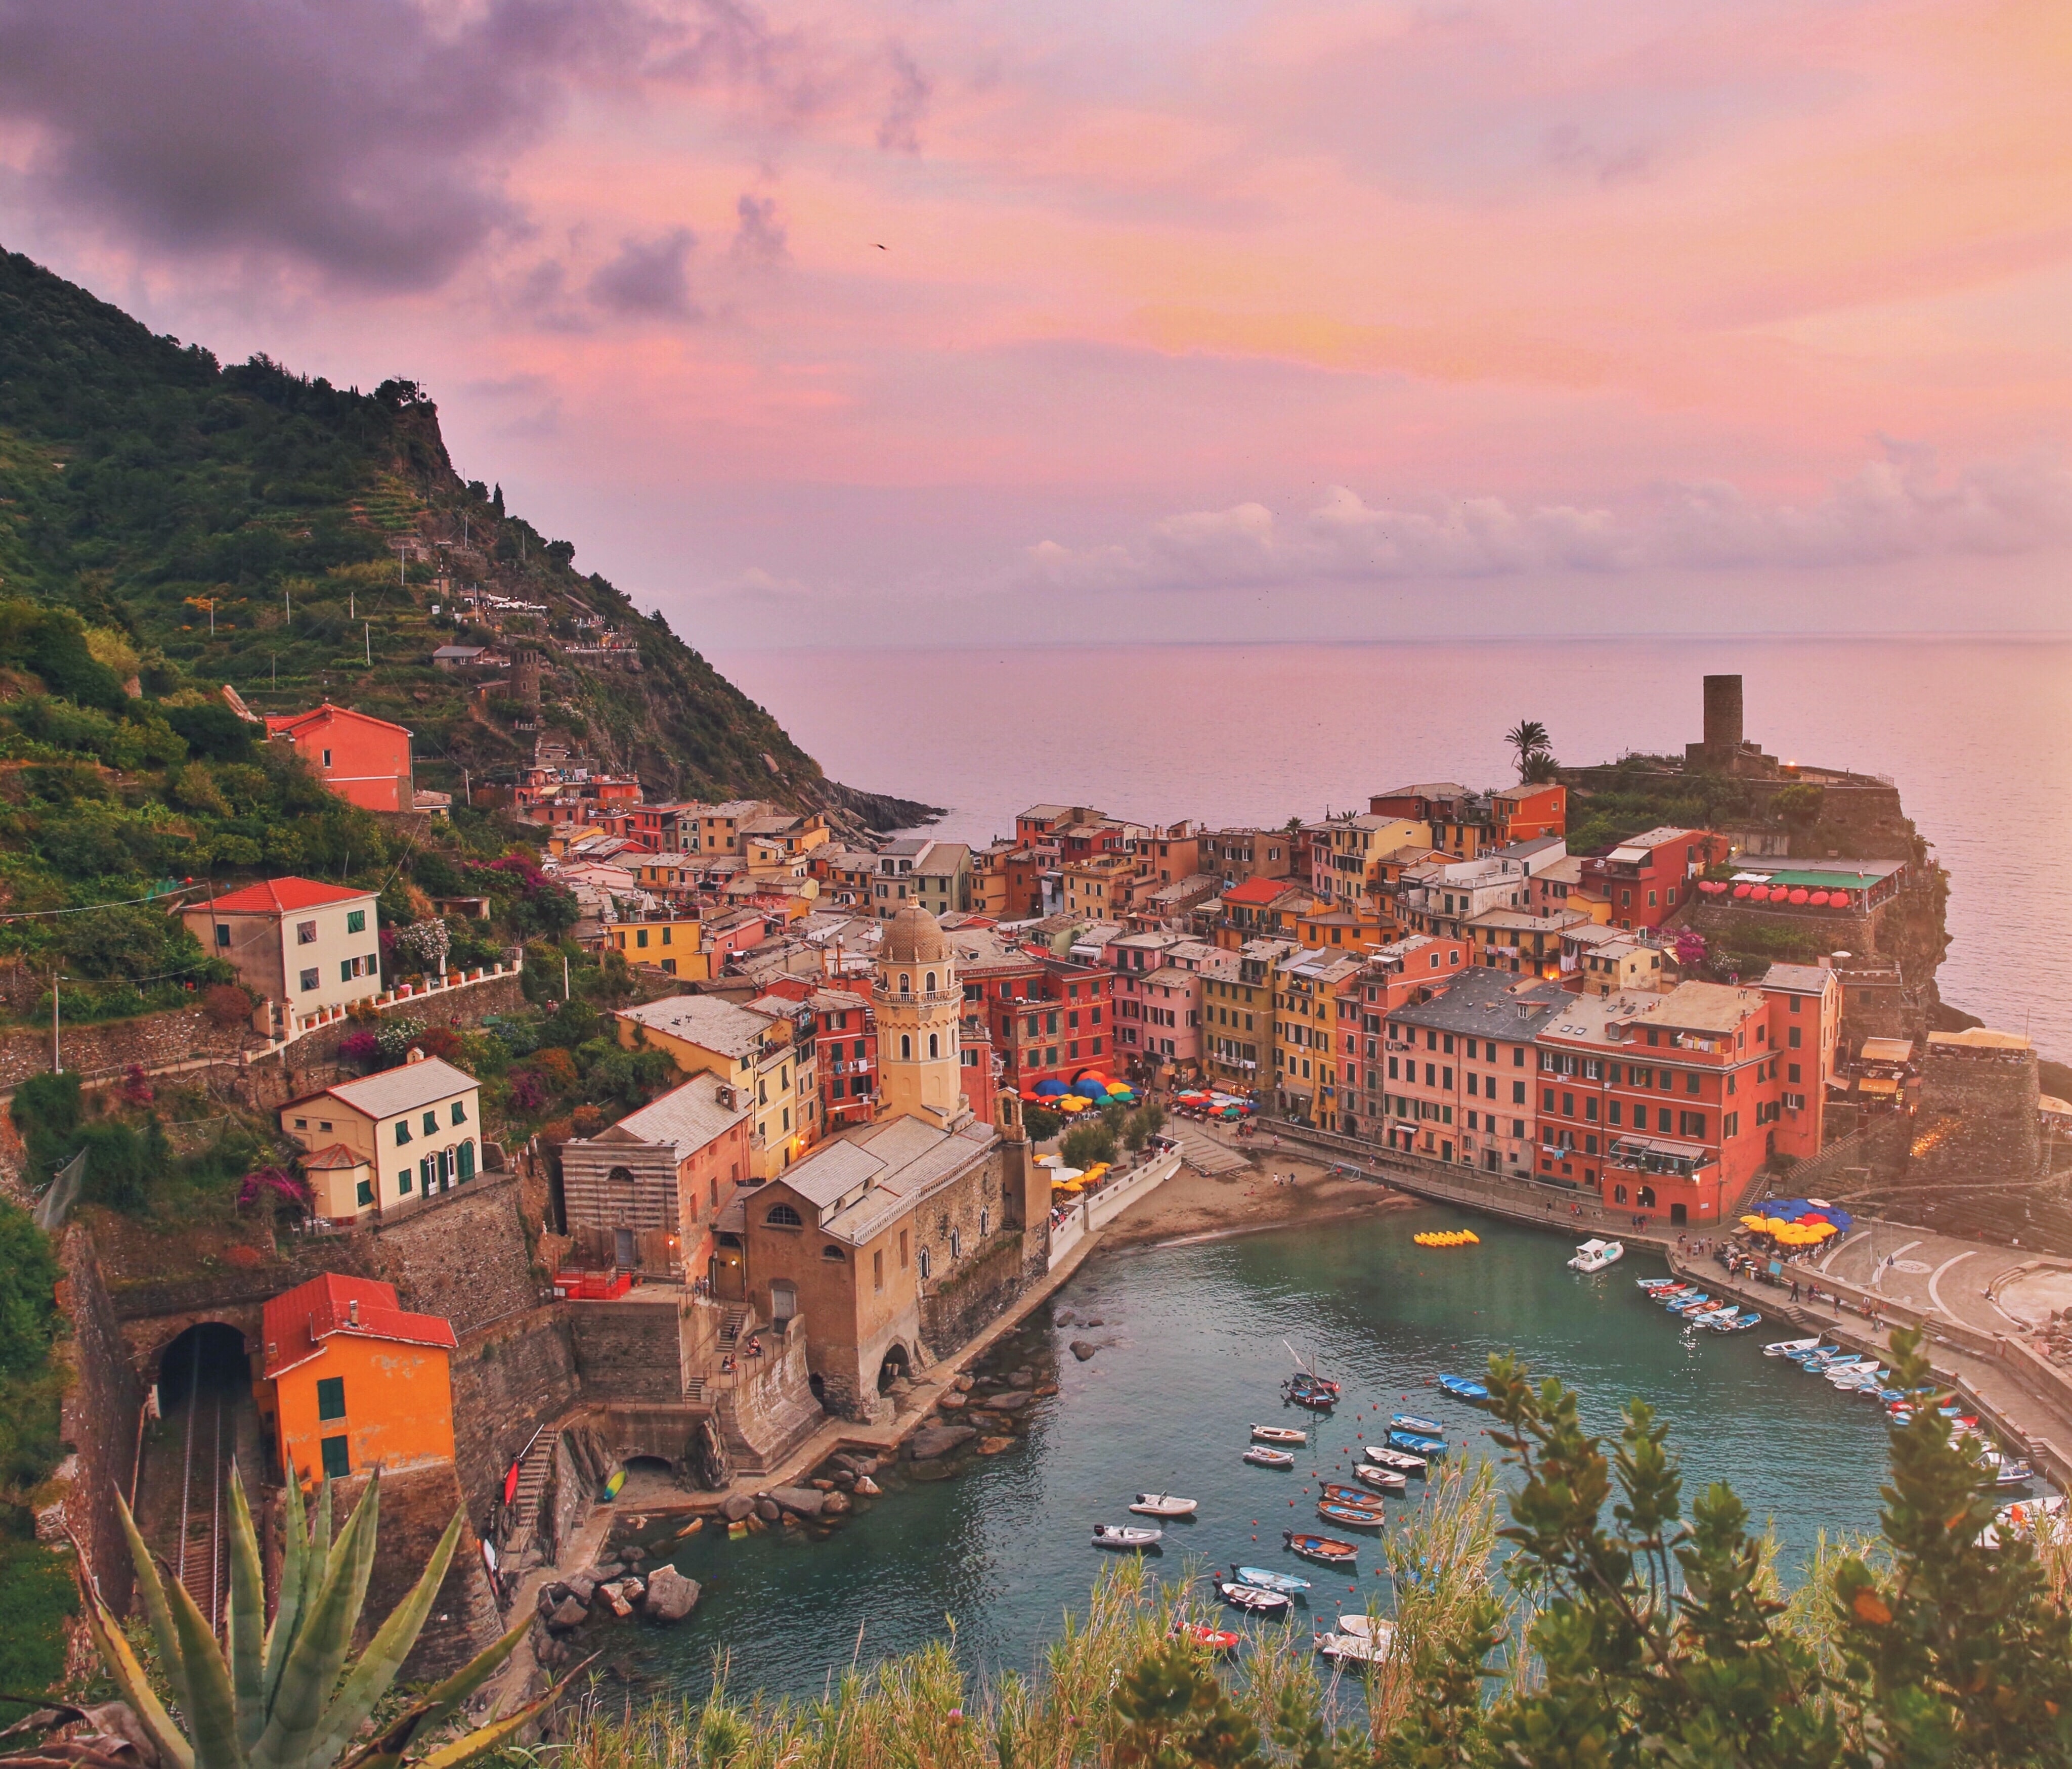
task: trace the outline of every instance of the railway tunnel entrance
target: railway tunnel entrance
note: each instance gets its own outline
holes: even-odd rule
[[[230,1514],[228,1483],[233,1466],[255,1510],[260,1484],[268,1477],[268,1456],[253,1394],[250,1359],[245,1333],[221,1321],[207,1321],[187,1328],[161,1353],[156,1373],[159,1418],[146,1421],[138,1464],[136,1510],[146,1542],[179,1575],[212,1627],[220,1625],[228,1594],[227,1545]]]

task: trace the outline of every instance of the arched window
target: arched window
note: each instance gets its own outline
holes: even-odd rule
[[[928,1035],[928,1057],[932,1060],[939,1057],[939,1038],[938,1034],[931,1032]]]
[[[631,1171],[625,1167],[615,1167],[608,1172],[606,1181],[606,1205],[614,1220],[619,1222],[630,1221],[635,1208],[637,1193],[637,1182]]]
[[[902,1061],[911,1061],[912,1057],[912,1041],[910,1035],[902,1034],[900,1040],[900,1053]]]
[[[952,1229],[949,1237],[949,1243],[951,1253],[953,1260],[961,1257],[961,1242],[960,1230]]]
[[[902,995],[911,993],[911,975],[902,972],[899,979],[899,989]]]
[[[824,1246],[821,1256],[824,1260],[836,1262],[842,1262],[846,1256],[838,1246],[829,1244]]]
[[[982,1209],[980,1216],[979,1225],[980,1232],[982,1238],[989,1234],[989,1210]]]
[[[925,1247],[919,1250],[918,1258],[918,1272],[920,1279],[925,1282],[930,1275],[931,1264],[930,1254]]]
[[[927,993],[934,994],[937,990],[937,974],[931,971],[927,974],[925,982]]]
[[[796,1228],[803,1226],[802,1218],[796,1209],[788,1204],[780,1202],[770,1209],[766,1216],[766,1221],[768,1225]]]

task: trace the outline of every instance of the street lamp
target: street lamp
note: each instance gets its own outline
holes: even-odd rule
[[[72,980],[68,976],[53,971],[51,975],[53,998],[52,1031],[53,1073],[62,1074],[60,1039],[60,983],[65,980]]]

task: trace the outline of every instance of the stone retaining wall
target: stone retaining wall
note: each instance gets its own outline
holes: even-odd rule
[[[60,1044],[65,1069],[89,1080],[121,1075],[134,1065],[149,1070],[206,1057],[234,1064],[242,1052],[263,1052],[267,1047],[243,1021],[228,1028],[219,1025],[204,1009],[198,1007],[125,1020],[81,1024],[61,1028]],[[9,1090],[51,1069],[51,1040],[47,1026],[36,1029],[20,1028],[0,1033],[0,1090]]]
[[[500,1493],[502,1477],[512,1457],[521,1454],[541,1428],[562,1417],[578,1404],[582,1388],[570,1328],[561,1310],[551,1304],[538,1306],[463,1336],[450,1364],[456,1457],[463,1488],[475,1510]]]
[[[58,1300],[72,1324],[72,1334],[56,1346],[55,1361],[67,1376],[60,1417],[60,1436],[68,1448],[60,1506],[64,1523],[86,1547],[104,1593],[117,1614],[125,1612],[132,1583],[131,1562],[117,1510],[116,1495],[129,1495],[134,1471],[143,1388],[131,1362],[116,1312],[103,1284],[91,1237],[76,1224],[62,1234],[57,1254],[64,1274]]]

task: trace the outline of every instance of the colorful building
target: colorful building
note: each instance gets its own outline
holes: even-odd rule
[[[249,886],[191,905],[181,912],[183,922],[208,954],[228,962],[245,987],[276,1005],[280,1031],[293,1036],[311,1016],[372,999],[382,992],[376,893],[286,876]]]
[[[767,995],[746,1007],[717,996],[688,995],[667,997],[619,1011],[616,1017],[619,1043],[626,1049],[655,1049],[668,1053],[684,1075],[711,1074],[733,1090],[736,1101],[754,1114],[750,1143],[750,1169],[757,1180],[767,1180],[787,1168],[817,1139],[820,1118],[810,1008],[804,1003]]]
[[[1574,999],[1555,983],[1469,968],[1446,985],[1395,1007],[1386,1016],[1383,1139],[1390,1147],[1523,1180],[1536,1177],[1533,1131],[1539,1059],[1535,1039]]]
[[[1568,787],[1559,783],[1523,784],[1490,794],[1493,845],[1502,848],[1536,838],[1567,835]]]
[[[1228,954],[1236,970],[1234,978],[1227,971],[1205,970],[1203,987],[1203,1049],[1206,1077],[1214,1085],[1244,1090],[1272,1089],[1276,1046],[1275,975],[1281,959],[1299,949],[1293,940],[1256,940]]]
[[[1710,866],[1728,859],[1731,847],[1726,836],[1710,831],[1675,827],[1658,827],[1621,842],[1605,855],[1585,861],[1584,884],[1610,903],[1610,923],[1626,930],[1656,929],[1693,899],[1696,880]]]
[[[750,1174],[753,1114],[735,1090],[708,1073],[693,1077],[590,1139],[570,1140],[560,1148],[565,1224],[576,1244],[574,1263],[588,1269],[614,1267],[657,1276],[711,1276],[714,1252],[712,1237],[714,1219]]]
[[[1274,1086],[1276,1109],[1285,1116],[1326,1128],[1338,1128],[1339,1054],[1356,1059],[1359,1004],[1358,984],[1364,964],[1359,955],[1297,948],[1285,954],[1275,968],[1273,998],[1276,1038]]]
[[[282,1130],[306,1153],[302,1163],[314,1192],[313,1214],[343,1225],[414,1205],[472,1180],[479,1171],[479,1090],[474,1077],[446,1062],[413,1049],[403,1065],[292,1100],[278,1111]]]
[[[289,745],[314,769],[329,790],[350,802],[370,811],[394,812],[412,810],[415,802],[410,731],[406,728],[327,702],[302,715],[269,716],[265,721],[269,740]]]
[[[450,1365],[458,1340],[447,1320],[404,1311],[393,1286],[327,1273],[269,1300],[262,1311],[264,1352],[256,1398],[280,1469],[306,1484],[327,1477],[337,1480],[378,1467],[393,1474],[453,1460],[454,1453]]]

